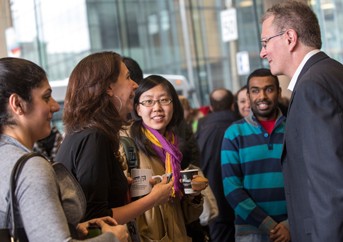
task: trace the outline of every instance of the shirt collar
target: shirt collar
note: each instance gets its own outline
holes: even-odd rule
[[[297,81],[299,75],[301,71],[306,63],[311,57],[321,51],[319,49],[315,49],[306,54],[304,58],[298,67],[291,80],[288,86],[288,90],[293,91]]]
[[[257,127],[258,125],[259,127],[259,122],[255,115],[254,114],[252,110],[251,109],[249,115],[244,118],[247,122]],[[286,118],[283,114],[279,107],[278,108],[278,112],[275,124],[276,127],[280,122],[280,120],[282,121]]]

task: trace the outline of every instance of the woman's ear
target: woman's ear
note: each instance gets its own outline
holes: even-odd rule
[[[21,97],[18,94],[14,93],[9,97],[9,106],[12,111],[13,112],[19,115],[22,115],[24,113],[23,108],[23,101]]]
[[[108,87],[106,91],[107,93],[110,97],[113,97],[114,93],[114,86],[112,82],[109,87]]]

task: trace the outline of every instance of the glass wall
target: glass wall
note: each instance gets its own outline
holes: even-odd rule
[[[66,79],[77,62],[90,53],[106,50],[111,50],[133,58],[139,63],[146,74],[154,73],[165,74],[180,74],[186,76],[195,90],[202,105],[208,105],[208,94],[213,88],[226,87],[234,92],[244,85],[248,73],[257,68],[268,65],[259,58],[260,44],[260,25],[259,20],[266,6],[267,0],[160,0],[38,0],[11,0],[11,8],[15,33],[20,45],[21,57],[29,59],[41,65],[48,72],[50,81]],[[343,61],[342,44],[343,25],[338,24],[343,22],[343,16],[338,14],[343,10],[343,0],[313,0],[309,2],[319,18],[323,34],[323,50],[339,61]],[[236,26],[238,37],[230,41],[223,41],[224,26],[222,22],[221,13],[229,8],[235,10],[236,16],[235,20],[229,27]]]
[[[311,0],[311,5],[316,13],[321,27],[323,43],[323,50],[331,57],[343,63],[343,27],[342,25],[343,21],[343,17],[342,13],[343,9],[343,0]]]
[[[58,80],[66,78],[69,74],[72,68],[77,62],[81,58],[90,52],[90,36],[88,28],[86,12],[86,6],[83,0],[72,0],[74,1],[62,0],[57,1],[49,0],[17,0],[12,2],[13,24],[19,41],[21,45],[21,57],[29,59],[41,65],[47,71],[50,80]]]

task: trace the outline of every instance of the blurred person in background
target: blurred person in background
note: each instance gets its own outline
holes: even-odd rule
[[[250,108],[250,103],[249,98],[247,95],[247,87],[246,85],[244,86],[236,92],[235,96],[235,100],[234,109],[237,114],[240,115],[241,118],[243,118],[249,115],[251,109]]]
[[[133,58],[127,56],[123,56],[123,61],[129,71],[130,75],[130,77],[133,81],[139,85],[140,83],[143,79],[143,72],[140,66]],[[130,112],[127,116],[127,121],[131,120],[132,119],[131,114]]]
[[[123,59],[123,61],[130,73],[130,78],[139,85],[140,83],[143,79],[143,72],[140,66],[133,58],[126,56],[124,56]]]
[[[194,111],[192,127],[194,134],[197,131],[198,127],[198,123],[199,119],[200,119],[206,116],[210,111],[210,107],[208,106],[202,106],[196,109],[194,109]]]
[[[194,134],[192,130],[190,118],[191,114],[191,108],[189,102],[186,97],[182,96],[178,96],[181,104],[183,108],[184,119],[181,121],[176,130],[176,133],[180,139],[179,140],[179,148],[181,151],[183,155],[181,166],[182,169],[186,169],[190,164],[194,165],[199,166],[199,150]],[[186,122],[188,118],[189,122]]]
[[[49,135],[46,137],[34,143],[34,145],[33,150],[40,153],[44,155],[52,162],[54,161],[59,147],[62,142],[63,138],[62,134],[59,131],[56,126],[53,126]]]
[[[239,118],[233,111],[234,97],[231,91],[224,88],[219,88],[213,90],[210,94],[210,106],[211,112],[206,116],[200,119],[199,118],[198,129],[196,133],[196,138],[201,152],[200,159],[200,166],[205,175],[209,180],[209,184],[213,192],[216,199],[219,212],[218,216],[209,222],[209,229],[211,241],[220,242],[230,242],[234,241],[234,213],[232,209],[225,199],[221,176],[221,146],[225,130],[235,121]]]
[[[184,111],[184,118],[178,126],[176,130],[176,134],[179,138],[179,148],[183,156],[181,163],[181,169],[198,169],[201,174],[199,175],[203,175],[199,166],[200,153],[197,142],[193,133],[191,124],[192,120],[192,109],[190,105],[189,101],[185,96],[179,95],[179,99]],[[191,223],[186,225],[187,230],[187,234],[191,237],[193,241],[203,242],[208,240],[208,228],[201,225],[200,221],[202,213],[199,218],[195,221]],[[210,189],[208,186],[206,189]]]
[[[184,96],[180,95],[178,96],[184,111],[184,118],[187,124],[191,125],[193,120],[194,112],[192,107],[191,106],[189,100]]]

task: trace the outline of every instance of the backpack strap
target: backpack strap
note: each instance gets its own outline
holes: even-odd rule
[[[120,136],[120,143],[122,144],[125,154],[127,162],[128,168],[128,172],[130,173],[132,168],[138,168],[139,166],[139,157],[137,153],[137,149],[133,139],[130,137],[124,136]]]

